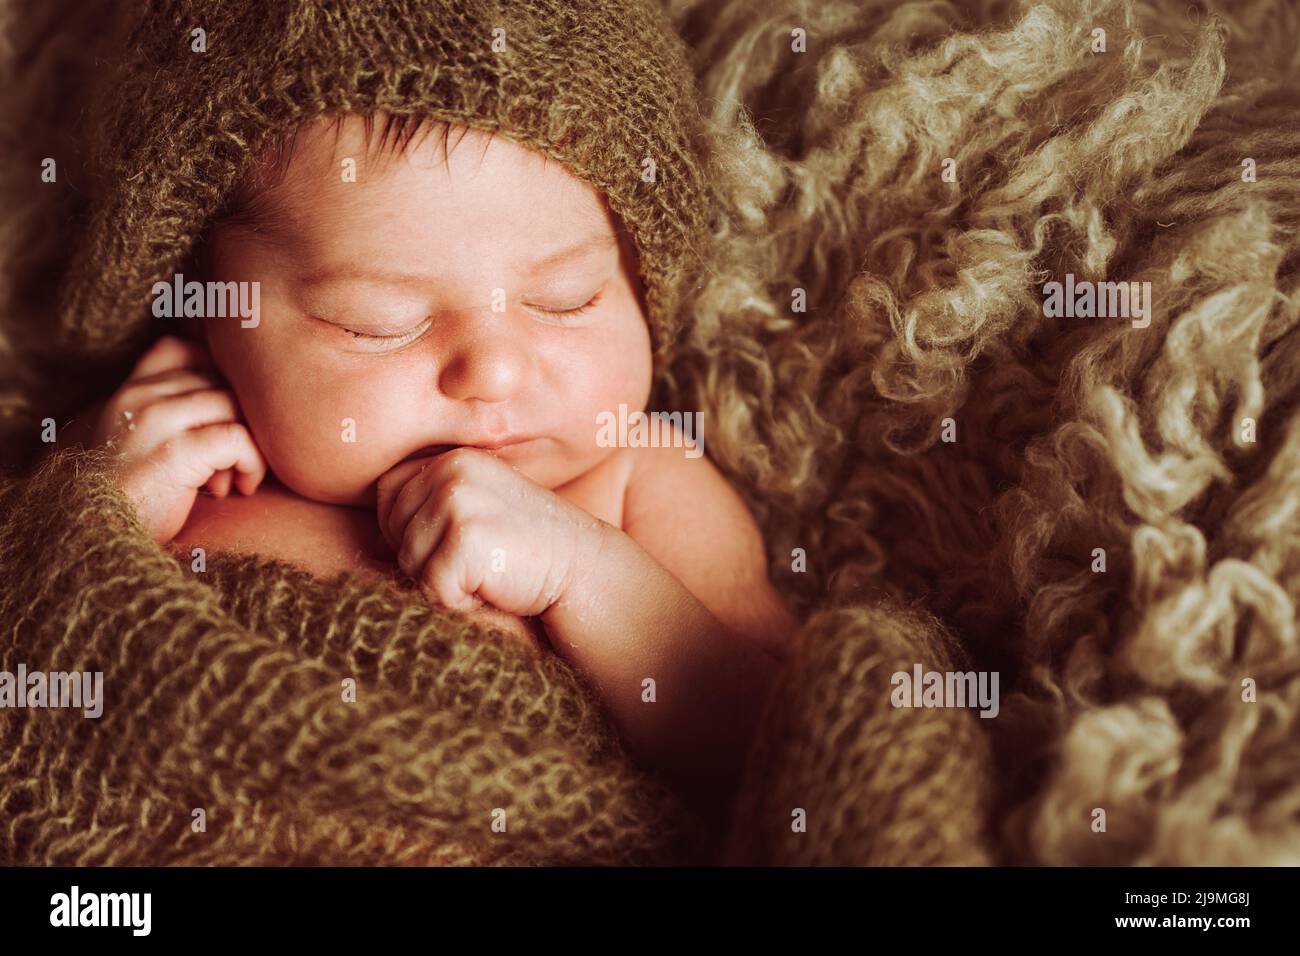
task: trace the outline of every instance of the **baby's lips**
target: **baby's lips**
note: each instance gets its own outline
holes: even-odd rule
[[[440,444],[427,446],[418,450],[405,458],[402,463],[408,462],[413,460],[431,457],[444,453],[459,446],[452,444]]]

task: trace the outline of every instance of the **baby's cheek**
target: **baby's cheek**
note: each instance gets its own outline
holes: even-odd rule
[[[624,315],[621,323],[606,331],[598,345],[585,355],[580,368],[574,369],[566,383],[571,426],[570,437],[574,447],[584,449],[591,457],[588,464],[593,466],[611,450],[598,446],[599,422],[608,416],[620,415],[620,405],[626,406],[627,413],[644,410],[650,392],[651,362],[648,333],[638,316]]]
[[[267,395],[256,421],[251,423],[254,436],[275,476],[288,488],[305,497],[321,502],[340,504],[363,504],[377,471],[383,470],[382,450],[388,441],[381,424],[386,419],[381,411],[362,403],[331,400],[327,391],[307,392],[304,396],[283,388]]]
[[[611,337],[609,353],[597,368],[598,380],[596,391],[603,397],[607,410],[616,412],[618,403],[628,404],[629,409],[643,410],[649,396],[652,373],[652,365],[649,334],[641,318],[629,316],[617,335]]]

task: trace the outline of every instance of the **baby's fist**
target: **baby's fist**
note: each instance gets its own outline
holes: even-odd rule
[[[236,486],[246,494],[253,494],[265,475],[266,465],[249,431],[241,422],[234,394],[221,386],[203,346],[174,336],[163,336],[141,358],[125,383],[104,403],[91,432],[91,444],[113,450],[112,473],[151,536],[160,545],[172,541],[185,524],[201,486],[208,484],[219,495],[228,490],[232,469]]]
[[[536,484],[496,456],[485,450],[463,447],[428,458],[401,463],[380,478],[377,489],[377,509],[381,530],[396,553],[398,566],[419,585],[428,598],[455,610],[472,611],[485,604],[521,617],[540,616],[565,595],[576,569],[599,552],[603,525],[580,508]]]

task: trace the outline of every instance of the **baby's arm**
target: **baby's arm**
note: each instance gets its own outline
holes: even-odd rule
[[[663,772],[706,813],[725,815],[755,721],[794,625],[767,579],[761,537],[743,504],[706,459],[673,458],[681,449],[647,449],[628,478],[623,521],[644,543],[530,480],[488,451],[462,448],[396,465],[377,482],[379,526],[397,554],[397,563],[434,602],[468,612],[487,604],[512,615],[542,617],[553,649],[588,674],[638,758]]]
[[[768,580],[762,539],[752,516],[715,467],[704,458],[687,459],[680,448],[639,449],[627,489],[622,531],[606,524],[598,557],[575,568],[564,596],[542,615],[554,648],[595,679],[615,719],[643,761],[657,767],[697,803],[723,813],[734,791],[757,715],[796,624]],[[654,680],[652,703],[644,682]]]

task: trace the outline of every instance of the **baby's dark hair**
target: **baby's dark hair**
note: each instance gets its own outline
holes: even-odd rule
[[[270,210],[268,200],[273,191],[283,180],[303,127],[299,126],[288,135],[280,138],[262,157],[260,162],[238,186],[208,225],[207,232],[220,225],[237,226],[254,230],[267,223]],[[362,117],[367,153],[373,148],[375,156],[395,156],[406,152],[417,137],[422,140],[433,134],[441,134],[443,158],[449,156],[454,146],[451,142],[452,124],[423,114],[366,114]],[[334,114],[327,118],[327,129],[333,129],[336,144],[342,133],[343,123],[353,114]],[[491,130],[474,128],[482,136],[485,150],[497,133]],[[459,145],[469,132],[469,128],[462,126],[454,145]],[[378,124],[378,139],[374,135]]]
[[[213,231],[220,226],[230,226],[261,233],[276,228],[275,205],[271,200],[277,187],[283,182],[299,137],[307,125],[301,125],[276,141],[238,185],[217,213],[206,225],[190,257],[191,272],[208,275],[208,244]],[[482,142],[484,152],[500,134],[493,130],[453,123],[423,114],[372,113],[361,115],[367,159],[404,154],[418,137],[422,141],[431,135],[441,137],[441,154],[444,159],[473,131]],[[333,130],[336,147],[343,130],[343,123],[357,114],[339,113],[323,117],[326,131]],[[632,243],[630,233],[621,216],[614,214],[613,219],[616,233],[625,241]],[[542,152],[544,164],[554,162],[553,158]],[[459,132],[453,144],[451,138],[454,126]],[[639,259],[639,253],[633,247],[632,253]]]

